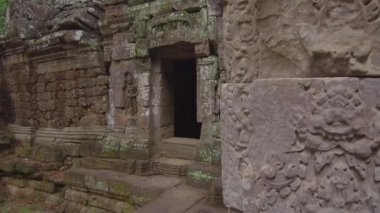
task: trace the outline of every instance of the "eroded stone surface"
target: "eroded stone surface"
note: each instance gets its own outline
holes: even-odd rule
[[[102,7],[102,1],[76,0],[59,0],[39,1],[41,0],[34,1],[12,0],[9,6],[9,18],[13,21],[9,22],[7,32],[8,36],[17,37],[24,39],[37,38],[50,33],[68,29],[74,30],[74,29],[90,31],[99,30],[98,21],[103,15]]]
[[[305,212],[309,213],[330,212],[378,212],[379,204],[377,170],[380,143],[379,79],[338,78],[331,79],[292,79],[258,80],[251,84],[226,84],[223,88],[222,120],[223,170],[224,198],[226,205],[248,212]]]
[[[229,0],[225,10],[224,19],[225,63],[229,80],[233,82],[250,82],[255,78],[292,77],[353,76],[379,76],[379,68],[378,59],[379,55],[379,44],[378,35],[380,10],[378,0],[332,0],[304,0],[300,1],[256,0],[251,1],[245,0]]]

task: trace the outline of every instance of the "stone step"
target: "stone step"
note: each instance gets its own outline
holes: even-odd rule
[[[163,193],[159,198],[136,210],[136,213],[151,213],[155,212],[176,213],[181,213],[186,212],[206,197],[207,191],[195,188],[185,185],[181,185],[170,190]]]
[[[86,157],[88,158],[84,158],[80,159],[80,166],[81,168],[92,169],[109,170],[116,171],[129,174],[134,174],[135,172],[136,164],[136,160],[126,160],[118,159],[100,158]]]
[[[195,163],[193,162],[195,161],[182,159],[174,158],[160,157],[159,159],[155,160],[153,164],[153,168],[152,168],[154,172],[164,175],[186,176],[189,168],[191,166]]]
[[[71,188],[92,192],[91,193],[126,201],[134,205],[140,206],[150,201],[155,199],[163,192],[180,184],[180,179],[175,177],[168,177],[159,175],[149,176],[143,176],[131,175],[119,172],[107,170],[99,170],[79,168],[74,168],[64,172],[64,183]]]
[[[131,159],[127,160],[120,159],[102,158],[86,157],[81,159],[77,162],[79,162],[78,167],[88,169],[104,170],[108,170],[115,171],[128,174],[145,175],[146,175],[146,173],[150,172],[151,165],[151,161],[147,160],[135,160]]]
[[[163,149],[162,154],[167,157],[174,158],[178,158],[191,160],[195,160],[199,157],[198,156],[200,145],[200,140],[198,139],[187,138],[171,137],[173,138],[164,139],[162,142]]]

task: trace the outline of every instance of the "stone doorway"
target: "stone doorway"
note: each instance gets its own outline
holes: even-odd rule
[[[197,116],[198,112],[197,105],[198,96],[197,89],[198,85],[197,64],[197,58],[195,54],[193,45],[184,43],[181,43],[176,45],[159,48],[152,51],[152,87],[152,101],[153,141],[158,149],[159,153],[163,144],[165,147],[165,141],[171,140],[178,144],[185,144],[189,141],[196,143],[198,146],[201,133],[201,123],[198,123]]]
[[[197,76],[197,68],[196,57],[190,54],[173,57],[173,55],[166,55],[160,54],[160,58],[153,58],[153,113],[154,133],[156,145],[153,155],[159,156],[156,160],[158,166],[156,170],[163,174],[174,175],[186,175],[187,168],[197,160],[200,146],[201,124],[197,120],[197,89],[198,85]]]
[[[173,70],[171,73],[173,81],[173,86],[172,91],[174,99],[174,136],[177,137],[188,138],[192,138],[199,139],[201,130],[201,123],[197,123],[197,92],[196,59],[183,59],[181,60],[174,60],[172,68]]]

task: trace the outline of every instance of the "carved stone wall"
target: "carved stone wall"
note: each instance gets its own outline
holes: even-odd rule
[[[100,41],[98,21],[103,15],[101,4],[89,1],[84,2],[74,1],[69,2],[63,1],[53,1],[49,2],[37,1],[21,1],[15,0],[10,2],[9,9],[10,20],[4,45],[6,83],[13,106],[15,116],[14,123],[25,126],[42,127],[54,127],[58,128],[74,126],[105,125],[105,114],[108,109],[108,77],[106,73]]]
[[[376,161],[378,146],[378,93],[375,88],[378,80],[365,77],[379,77],[379,31],[380,3],[376,0],[311,0],[291,1],[269,0],[228,0],[224,9],[224,65],[226,69],[226,83],[222,91],[222,153],[225,205],[247,212],[343,212],[376,212],[379,204],[377,192],[378,188],[376,177],[377,166]],[[362,79],[338,77],[364,77]]]
[[[227,84],[223,86],[222,122],[223,160],[223,174],[225,190],[225,203],[230,206],[248,212],[277,212],[290,213],[297,212],[308,213],[331,212],[378,212],[380,203],[378,192],[379,188],[378,160],[380,143],[379,79],[340,78],[324,79],[294,79],[258,80],[251,84]]]
[[[232,0],[227,3],[224,16],[225,65],[227,69],[228,82],[251,82],[255,79],[262,78],[312,77],[353,76],[379,76],[379,71],[379,23],[380,8],[378,0],[351,0],[347,1],[341,0],[303,0],[295,2],[291,1],[267,0]]]

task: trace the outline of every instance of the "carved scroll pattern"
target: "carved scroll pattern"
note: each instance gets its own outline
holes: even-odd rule
[[[236,208],[242,206],[241,201],[241,196],[243,193],[243,189],[244,185],[249,184],[251,177],[250,173],[253,171],[250,166],[248,156],[248,146],[253,134],[249,108],[250,103],[249,90],[243,86],[230,85],[225,88],[223,94],[226,96],[222,100],[225,110],[222,116],[225,117],[224,122],[228,123],[227,126],[232,126],[237,128],[231,128],[225,129],[222,133],[226,139],[225,142],[228,142],[224,146],[226,151],[233,153],[230,157],[233,159],[224,159],[226,167],[223,172],[225,177],[229,177],[228,183],[225,190],[231,192],[223,195],[226,202]],[[234,165],[227,165],[231,163]]]
[[[255,188],[257,195],[251,202],[255,204],[257,212],[268,213],[273,212],[296,213],[349,213],[353,212],[370,213],[380,212],[379,188],[380,184],[380,154],[379,150],[380,144],[380,133],[375,119],[365,119],[364,111],[365,107],[359,95],[359,89],[355,90],[342,86],[335,86],[318,94],[313,94],[313,104],[312,111],[308,113],[300,113],[294,125],[296,139],[287,152],[282,154],[272,156],[262,168],[259,176],[256,180]],[[371,109],[377,114],[379,109]]]
[[[226,8],[224,17],[228,17],[225,21],[224,35],[225,43],[225,65],[228,72],[228,80],[236,83],[251,82],[256,75],[258,62],[255,63],[256,55],[258,58],[259,49],[257,43],[259,36],[256,28],[255,17],[255,6],[256,0],[229,0]]]

